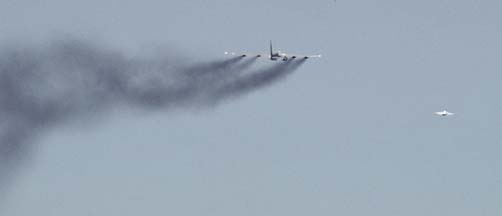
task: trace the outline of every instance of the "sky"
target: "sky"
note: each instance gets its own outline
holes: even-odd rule
[[[267,52],[269,40],[273,40],[275,47],[285,52],[324,55],[321,59],[309,60],[285,79],[272,85],[215,106],[193,109],[161,110],[150,112],[127,108],[116,108],[104,118],[53,126],[37,138],[30,153],[8,185],[1,190],[0,214],[14,216],[35,215],[124,215],[219,215],[337,215],[484,216],[502,214],[502,159],[498,156],[502,149],[501,121],[502,101],[498,100],[500,91],[502,44],[502,2],[493,0],[354,1],[338,0],[301,1],[297,0],[254,1],[222,0],[205,1],[59,0],[0,0],[0,44],[47,43],[64,35],[104,44],[132,56],[140,56],[158,49],[176,50],[195,59],[220,59],[224,51]],[[444,109],[456,113],[454,117],[440,118],[431,114]]]

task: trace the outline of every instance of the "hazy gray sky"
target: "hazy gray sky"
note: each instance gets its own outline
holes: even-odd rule
[[[244,1],[217,0],[171,1],[94,0],[80,1],[56,0],[0,0],[0,39],[2,43],[41,43],[63,34],[107,44],[134,56],[161,47],[181,49],[199,59],[221,58],[224,50],[259,52],[266,51],[269,40],[274,40],[276,48],[293,53],[322,53],[323,59],[309,61],[284,81],[246,96],[208,109],[146,113],[132,110],[114,110],[109,118],[98,121],[52,128],[36,144],[32,155],[4,193],[8,193],[0,208],[0,214],[9,216],[40,215],[62,216],[113,215],[219,215],[322,215],[441,216],[502,215],[502,136],[500,132],[502,107],[500,92],[502,44],[502,1],[436,0],[408,1],[388,0],[334,1],[266,0]],[[446,108],[457,114],[451,118],[438,118],[431,113]]]

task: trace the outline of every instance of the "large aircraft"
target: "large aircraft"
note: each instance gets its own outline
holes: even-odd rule
[[[448,110],[444,110],[439,112],[434,112],[434,114],[441,116],[450,116],[455,114],[447,111]]]
[[[238,55],[241,57],[252,56],[257,57],[268,56],[268,59],[274,61],[281,60],[286,61],[290,59],[303,58],[303,59],[314,58],[319,58],[322,56],[320,55],[298,55],[288,54],[284,53],[279,50],[275,53],[272,46],[272,41],[270,41],[270,53],[268,54],[246,54],[248,53],[241,54],[237,54],[233,52],[226,52],[223,54],[230,55]]]

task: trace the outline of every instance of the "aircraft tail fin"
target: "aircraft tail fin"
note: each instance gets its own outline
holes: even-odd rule
[[[272,42],[270,39],[270,57],[274,56],[273,55],[273,51]]]

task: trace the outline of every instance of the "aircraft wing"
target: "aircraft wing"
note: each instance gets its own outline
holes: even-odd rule
[[[306,56],[303,58],[320,58],[323,56],[319,54],[315,55]]]
[[[223,53],[226,55],[238,56],[243,57],[261,57],[268,56],[268,54],[259,54],[253,53],[255,54],[251,53],[238,53],[226,51],[226,52]]]
[[[320,54],[316,55],[302,55],[288,54],[289,57],[294,59],[295,58],[301,58],[305,59],[312,58],[321,58],[322,56]]]
[[[441,116],[450,116],[455,114],[453,113],[447,112],[441,111],[443,112],[434,112],[434,114]]]

